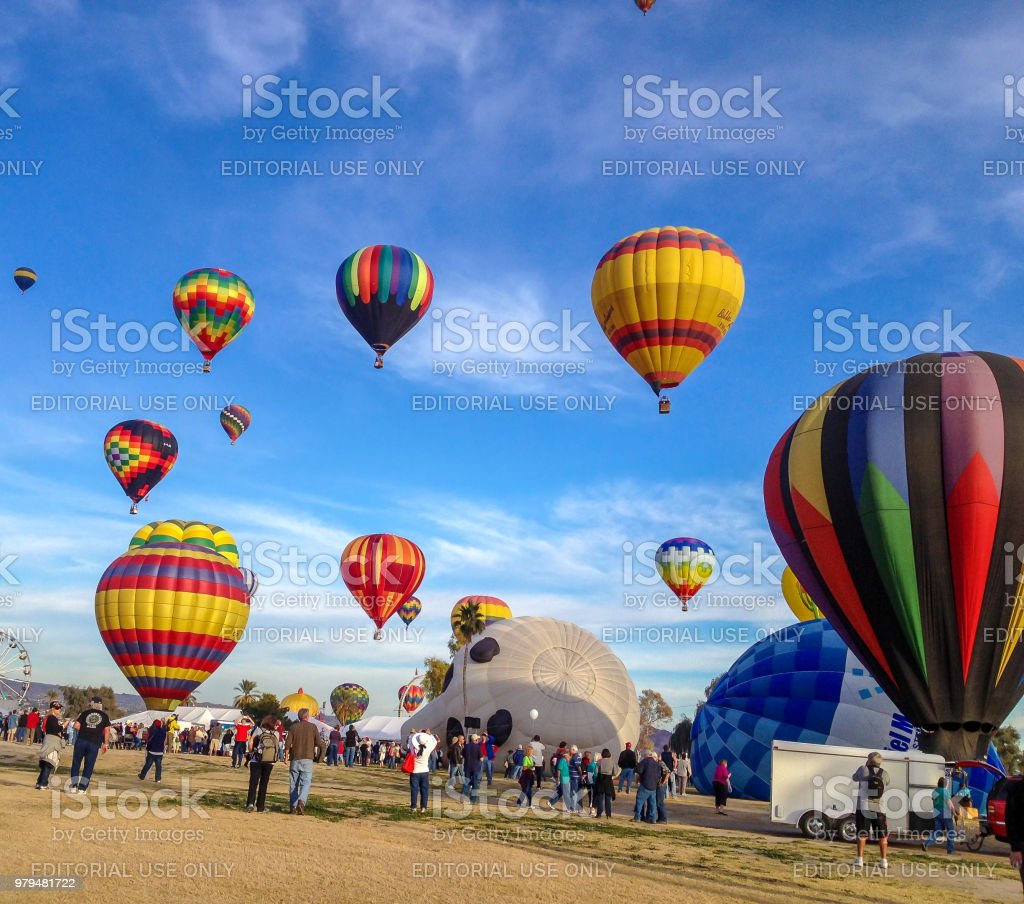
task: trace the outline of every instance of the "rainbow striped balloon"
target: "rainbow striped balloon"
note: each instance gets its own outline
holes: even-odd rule
[[[337,714],[339,707],[348,696],[351,705],[358,713],[356,719],[349,719],[349,721],[355,721],[363,715],[368,707],[370,698],[366,688],[356,683],[345,683],[338,686],[331,692],[330,703],[333,711]]]
[[[422,603],[417,597],[413,596],[400,606],[397,611],[400,618],[407,627],[415,620],[422,610]]]
[[[240,405],[230,404],[221,411],[220,420],[222,427],[234,445],[237,439],[251,426],[252,416],[248,409]]]
[[[246,327],[253,317],[255,305],[252,291],[245,281],[229,271],[217,268],[201,268],[190,272],[181,278],[175,286],[172,299],[177,318],[205,359],[204,372],[209,372],[212,359]]]
[[[336,274],[336,294],[340,307],[351,324],[377,354],[375,367],[383,367],[383,354],[420,321],[430,304],[434,289],[434,279],[431,270],[417,254],[399,246],[375,245],[359,249],[343,261]]]
[[[110,564],[99,581],[95,598],[95,616],[103,642],[126,678],[143,698],[147,709],[172,711],[220,666],[242,637],[249,615],[248,595],[238,568],[216,552],[189,543],[157,542],[133,548]]]
[[[412,714],[421,706],[425,699],[425,693],[423,688],[418,685],[404,685],[399,689],[398,696],[402,707],[407,713]]]

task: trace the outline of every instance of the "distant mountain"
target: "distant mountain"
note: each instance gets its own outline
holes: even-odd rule
[[[660,752],[667,743],[669,745],[672,731],[664,729],[653,729],[650,736],[655,750]]]

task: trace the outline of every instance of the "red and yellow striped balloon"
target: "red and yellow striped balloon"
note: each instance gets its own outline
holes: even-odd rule
[[[603,331],[621,356],[646,380],[656,394],[679,385],[713,351],[731,327],[743,303],[744,279],[742,267],[735,253],[722,239],[708,232],[687,227],[666,227],[637,232],[615,244],[601,259],[592,282],[592,304]],[[668,411],[667,398],[662,403],[662,411]]]
[[[249,616],[248,594],[238,568],[213,550],[185,543],[159,542],[135,547],[111,563],[98,583],[95,599],[96,622],[105,645],[127,679],[144,700],[148,709],[173,710],[216,670],[240,640]]]
[[[425,558],[419,547],[407,539],[392,534],[375,534],[357,537],[346,546],[341,559],[341,574],[347,587],[376,626],[375,639],[381,639],[383,625],[405,601],[416,592],[425,574]]]

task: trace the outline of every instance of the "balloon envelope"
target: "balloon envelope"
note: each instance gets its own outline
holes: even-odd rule
[[[336,713],[342,702],[348,697],[353,708],[357,710],[357,714],[349,718],[349,721],[357,721],[365,712],[369,703],[369,694],[364,686],[354,683],[346,683],[338,686],[331,692],[330,699],[331,708]]]
[[[497,597],[476,595],[462,597],[453,607],[450,618],[453,633],[455,633],[462,613],[470,606],[475,605],[485,628],[501,620],[512,618],[512,612],[507,603]]]
[[[320,713],[319,704],[315,698],[308,694],[300,687],[296,693],[290,694],[281,699],[280,706],[291,712],[298,713],[300,709],[305,708],[309,710],[310,718],[315,717]]]
[[[95,616],[103,642],[129,682],[144,699],[147,709],[172,711],[220,666],[241,638],[249,616],[248,596],[237,567],[216,552],[186,543],[160,542],[134,547],[110,564],[98,583],[95,599]]]
[[[720,238],[702,230],[685,227],[665,227],[636,232],[613,245],[598,264],[591,287],[592,305],[601,327],[616,350],[656,393],[679,385],[713,351],[728,332],[740,310],[745,292],[742,266],[732,249]]]
[[[952,759],[971,759],[985,753],[991,732],[1002,723],[1024,692],[1024,589],[1019,562],[1005,552],[1024,548],[1024,366],[1016,359],[983,352],[922,355],[859,373],[828,391],[788,429],[772,453],[765,476],[765,505],[772,533],[793,572],[833,626],[910,720],[932,733],[921,744]]]
[[[781,586],[784,599],[795,617],[802,622],[823,618],[823,614],[804,589],[791,569],[787,566],[782,575]]]
[[[36,273],[33,269],[26,267],[19,267],[14,272],[14,281],[23,294],[36,283],[38,278]]]
[[[420,613],[422,609],[422,602],[416,597],[411,597],[399,607],[398,612],[399,617],[407,627],[412,623]]]
[[[341,572],[345,584],[377,627],[376,637],[380,639],[382,626],[406,600],[416,592],[425,574],[425,558],[417,545],[404,538],[389,534],[373,534],[356,538],[347,545],[341,559]]]
[[[206,548],[218,553],[237,567],[239,561],[237,545],[232,535],[221,527],[203,522],[174,519],[160,522],[150,522],[135,532],[129,543],[129,549],[156,543],[165,542],[186,543]]]
[[[241,405],[230,404],[221,411],[220,418],[221,425],[234,446],[236,440],[250,427],[252,420],[251,413]]]
[[[178,281],[174,288],[172,302],[177,318],[205,359],[204,371],[209,371],[212,359],[242,332],[254,315],[255,305],[252,291],[245,281],[229,271],[218,268],[201,268],[189,272]]]
[[[149,420],[128,420],[116,425],[109,430],[104,441],[104,455],[108,466],[132,502],[131,513],[136,514],[138,504],[174,466],[178,452],[176,437],[165,427]]]
[[[712,574],[716,563],[714,553],[709,544],[694,538],[681,537],[664,541],[655,554],[655,564],[661,578],[680,600],[684,612],[687,608],[687,601],[697,594]]]

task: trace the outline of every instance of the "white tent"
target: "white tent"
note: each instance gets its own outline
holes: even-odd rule
[[[361,738],[368,738],[372,740],[405,740],[404,727],[409,720],[408,716],[372,716],[352,723]]]
[[[142,712],[131,714],[112,720],[113,724],[118,724],[129,723],[134,724],[139,723],[149,728],[153,721],[159,719],[165,724],[171,714],[165,711],[147,710]],[[190,727],[191,723],[181,722],[179,717],[179,723],[184,727]]]

